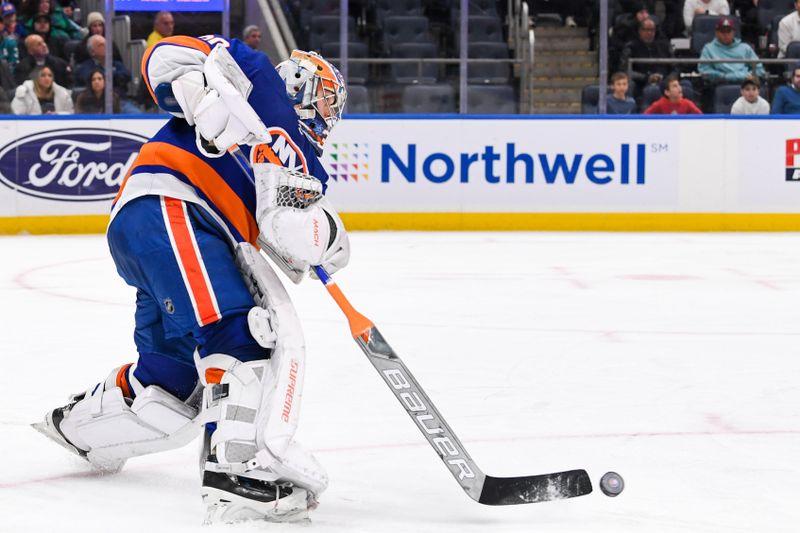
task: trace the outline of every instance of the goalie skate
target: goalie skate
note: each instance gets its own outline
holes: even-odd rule
[[[205,524],[238,522],[248,520],[263,520],[271,522],[295,522],[308,521],[309,504],[307,491],[287,483],[270,482],[218,472],[204,471],[201,493],[206,509]]]
[[[30,424],[32,427],[48,438],[84,460],[95,469],[101,472],[110,474],[119,472],[125,463],[125,460],[117,459],[112,459],[96,456],[79,448],[69,441],[60,429],[60,424],[64,417],[75,404],[83,398],[83,395],[71,397],[69,403],[65,406],[54,409],[46,414],[42,422]]]

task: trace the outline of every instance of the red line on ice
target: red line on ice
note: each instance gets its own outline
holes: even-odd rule
[[[92,259],[82,259],[37,266],[21,272],[16,275],[13,279],[14,284],[26,290],[37,292],[50,296],[83,302],[96,303],[115,306],[127,306],[129,305],[115,302],[59,293],[54,291],[38,287],[25,279],[30,275],[39,271],[46,270],[72,264],[103,260],[106,258],[94,258]]]

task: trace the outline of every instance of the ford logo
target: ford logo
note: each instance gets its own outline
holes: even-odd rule
[[[36,133],[16,140],[0,148],[0,182],[9,187],[24,194],[46,199],[70,201],[100,201],[114,198],[124,177],[130,169],[143,143],[149,139],[137,134],[109,129],[91,128],[73,128]]]

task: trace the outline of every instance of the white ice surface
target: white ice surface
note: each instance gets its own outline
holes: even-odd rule
[[[497,508],[482,507],[465,496],[351,339],[345,320],[322,287],[312,279],[290,289],[305,327],[309,363],[299,438],[329,469],[331,484],[310,526],[265,524],[201,527],[202,509],[198,492],[197,443],[180,450],[131,460],[120,475],[101,477],[28,426],[48,410],[105,377],[111,368],[132,359],[133,292],[116,276],[103,236],[0,237],[0,531],[106,532],[273,531],[440,533],[710,531],[800,531],[800,234],[400,233],[355,233],[351,266],[336,276],[344,292],[361,312],[372,318],[421,383],[479,465],[487,474],[513,476],[585,467],[595,483],[605,471],[616,470],[626,479],[626,492],[613,500],[598,492],[572,500]]]

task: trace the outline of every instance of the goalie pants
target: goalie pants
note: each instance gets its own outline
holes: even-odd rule
[[[133,371],[135,376],[144,386],[155,384],[181,399],[186,399],[194,389],[199,378],[192,358],[196,349],[201,357],[214,353],[223,353],[244,361],[269,358],[269,351],[258,345],[250,333],[246,314],[255,304],[244,283],[234,260],[234,254],[227,235],[200,206],[172,198],[160,196],[145,196],[129,202],[118,212],[108,229],[107,236],[109,247],[118,272],[125,282],[137,290],[134,339],[139,356]]]

